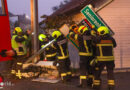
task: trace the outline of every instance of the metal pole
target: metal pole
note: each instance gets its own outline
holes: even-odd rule
[[[34,34],[32,37],[32,43],[33,49],[33,53],[36,53],[38,50],[38,0],[31,0],[31,30]],[[37,57],[36,59],[35,57],[34,62],[37,61]]]
[[[41,54],[45,49],[46,48],[56,41],[54,38],[53,40],[49,42],[42,48],[32,56],[24,63],[30,63],[32,60],[33,59],[37,56]]]

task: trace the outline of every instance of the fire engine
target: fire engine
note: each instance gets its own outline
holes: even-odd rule
[[[11,35],[10,31],[9,16],[7,4],[7,0],[0,0],[0,53],[2,49],[3,50],[11,50],[12,49],[11,46]],[[11,57],[1,57],[0,55],[0,61],[4,61],[11,60]]]

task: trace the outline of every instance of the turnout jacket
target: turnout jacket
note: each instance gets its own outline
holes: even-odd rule
[[[79,55],[82,56],[92,56],[93,55],[92,52],[93,54],[92,45],[92,36],[90,34],[86,34],[86,33],[82,35],[73,33],[71,31],[70,36],[70,37],[75,38],[73,39],[78,40],[79,46]],[[87,31],[87,33],[88,33],[88,32]]]
[[[66,42],[68,42],[66,38],[62,35],[61,36],[57,38],[57,42],[54,43],[55,48],[56,46],[57,54],[57,58],[60,59],[67,59],[69,57],[68,48],[68,43]]]
[[[116,43],[115,39],[109,35],[104,35],[102,36],[96,36],[98,37],[94,38],[94,42],[96,46],[96,57],[98,61],[113,61],[114,59],[114,55],[113,48],[115,48],[117,44]]]

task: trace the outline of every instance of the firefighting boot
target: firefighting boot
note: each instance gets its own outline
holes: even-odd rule
[[[67,72],[67,82],[71,82],[72,74],[71,72]]]
[[[114,90],[115,86],[115,81],[113,80],[108,80],[108,90]]]
[[[87,84],[88,86],[92,87],[93,81],[93,75],[88,75]]]
[[[87,82],[86,79],[87,81],[87,76],[80,76],[80,85],[77,86],[80,88],[85,88],[87,86]]]
[[[80,79],[80,85],[77,86],[80,88],[86,88],[87,84],[86,79],[82,79],[81,81]]]
[[[100,80],[95,80],[94,79],[93,84],[92,86],[94,90],[100,90],[100,86],[101,82]]]
[[[66,83],[67,81],[67,74],[65,73],[61,73],[61,77],[62,83]]]

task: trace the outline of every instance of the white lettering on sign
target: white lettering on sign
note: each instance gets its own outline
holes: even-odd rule
[[[90,14],[89,9],[87,9],[83,12],[87,14],[86,15],[90,17],[90,18],[97,27],[100,27],[101,25],[102,24],[98,23],[96,19]]]

